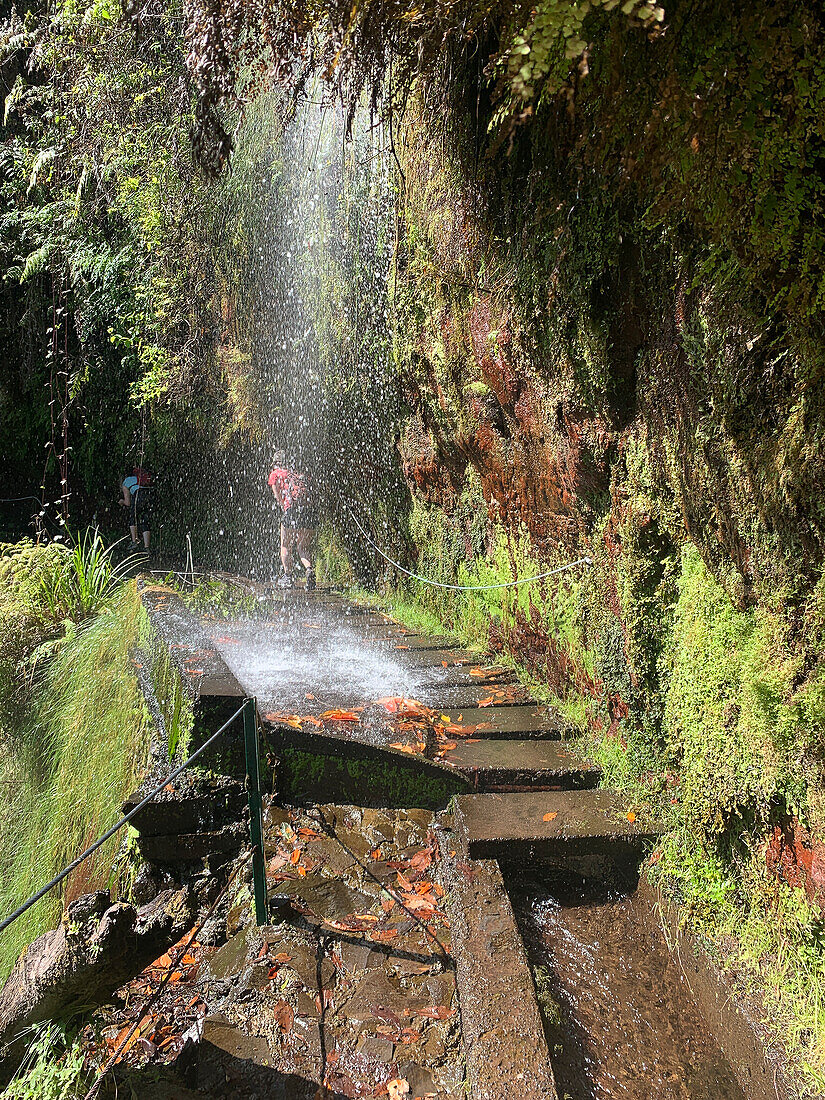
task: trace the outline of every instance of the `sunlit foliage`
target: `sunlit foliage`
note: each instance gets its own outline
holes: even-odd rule
[[[1,381],[0,422],[5,454],[30,490],[42,485],[54,512],[67,519],[70,498],[116,480],[110,465],[114,454],[136,458],[146,439],[134,406],[192,397],[208,364],[212,340],[206,326],[213,278],[202,243],[202,202],[207,189],[193,166],[189,135],[195,112],[182,60],[179,20],[169,11],[158,15],[150,38],[138,39],[110,3],[69,1],[13,11],[0,30],[4,98],[0,222],[0,338],[10,368]]]

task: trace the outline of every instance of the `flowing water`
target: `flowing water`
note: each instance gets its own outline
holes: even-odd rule
[[[256,697],[262,710],[306,714],[332,708],[363,707],[385,697],[402,697],[427,704],[434,703],[451,673],[439,664],[423,664],[400,656],[396,648],[397,636],[386,639],[369,616],[350,616],[344,607],[317,601],[304,602],[300,598],[284,603],[281,612],[264,620],[255,618],[222,623],[212,631],[212,641],[243,688]]]
[[[656,921],[642,898],[591,886],[578,877],[550,870],[514,873],[508,885],[542,1000],[560,1100],[745,1100],[742,1090],[695,1002],[677,960],[671,955]]]
[[[322,614],[308,612],[301,616],[263,623],[253,622],[232,625],[232,643],[216,643],[227,665],[247,690],[258,698],[260,706],[267,710],[307,713],[319,709],[364,705],[386,696],[420,697],[424,685],[422,675],[398,662],[390,649],[371,644],[348,625],[328,621]]]

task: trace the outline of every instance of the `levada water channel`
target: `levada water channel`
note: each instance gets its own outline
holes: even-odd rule
[[[656,836],[656,824],[636,818],[578,750],[562,718],[535,702],[509,671],[444,639],[405,630],[390,619],[326,591],[284,591],[240,580],[259,605],[253,613],[198,613],[156,577],[141,593],[153,628],[151,665],[178,682],[194,713],[193,747],[242,696],[255,696],[271,778],[265,833],[271,925],[255,927],[245,885],[230,891],[230,906],[175,984],[186,990],[185,1011],[193,1017],[185,1085],[209,1096],[407,1096],[584,1100],[731,1100],[774,1096],[774,1078],[746,1024],[721,1009],[725,988],[686,959],[636,873]],[[352,517],[383,515],[387,548],[393,542],[394,434],[401,386],[391,364],[387,301],[393,258],[389,219],[388,136],[368,115],[356,121],[354,143],[346,146],[340,114],[309,104],[292,121],[275,149],[266,129],[250,118],[245,176],[244,229],[254,242],[244,315],[236,320],[247,341],[264,415],[244,453],[208,481],[229,487],[214,505],[214,523],[195,535],[196,554],[261,578],[276,572],[275,522],[266,504],[265,475],[276,445],[313,472],[315,488],[353,536]],[[242,791],[231,754],[209,759],[209,775],[169,794],[162,813],[134,819],[146,870],[135,893],[151,901],[171,886],[203,884],[197,860],[225,870],[243,843]],[[143,1042],[149,1058],[177,1047],[163,1036]],[[144,686],[158,714],[164,709],[157,683],[147,673]],[[167,836],[170,814],[180,821],[180,835]]]
[[[237,1004],[264,987],[254,976],[257,950],[273,974],[272,958],[306,959],[314,983],[317,945],[296,927],[327,929],[326,958],[340,959],[341,973],[324,969],[319,988],[332,989],[322,1028],[324,1051],[336,1053],[327,1082],[334,1095],[375,1095],[385,1076],[411,1083],[411,1095],[458,1096],[553,1096],[575,1100],[727,1100],[774,1095],[769,1073],[754,1045],[728,1033],[711,994],[680,955],[635,868],[656,834],[649,822],[628,823],[616,795],[595,788],[599,773],[580,758],[559,717],[534,703],[508,673],[451,642],[404,629],[385,615],[348,603],[329,591],[266,596],[257,614],[230,618],[197,617],[161,588],[143,593],[151,618],[186,681],[196,677],[201,707],[219,704],[230,683],[229,706],[244,692],[257,696],[267,743],[277,762],[266,826],[279,871],[269,889],[283,924],[259,943],[238,930],[208,963],[213,981],[243,974],[239,987],[222,1001],[221,1026],[237,1036],[236,1057],[249,1066],[262,1059]],[[421,929],[371,918],[364,879],[347,878],[355,857],[387,885],[398,867],[404,884],[415,887],[410,855],[428,851],[425,888],[437,882],[439,919],[428,910],[434,941],[413,942]],[[447,1033],[430,1039],[431,1053],[403,1044],[402,1028],[420,997],[434,1003],[420,1010],[443,1016]],[[314,1058],[283,1039],[278,1062],[300,1097]],[[329,860],[315,815],[318,806],[350,856]],[[315,1008],[298,1000],[293,1011],[317,1021]],[[207,1018],[207,1049],[221,1047]],[[215,1083],[207,1058],[199,1084]],[[365,928],[370,933],[363,951],[355,941]],[[454,959],[443,967],[442,948]]]

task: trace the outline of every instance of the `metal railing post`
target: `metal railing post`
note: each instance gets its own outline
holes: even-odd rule
[[[258,927],[268,923],[266,880],[263,839],[262,801],[260,783],[259,746],[256,699],[251,697],[243,706],[243,719],[247,781],[248,801],[250,816],[250,835],[253,852],[252,861],[253,887],[256,921]]]

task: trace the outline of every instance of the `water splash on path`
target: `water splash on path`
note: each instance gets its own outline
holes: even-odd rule
[[[232,624],[232,643],[215,641],[226,663],[245,689],[256,696],[262,709],[307,713],[320,708],[360,705],[388,695],[418,697],[426,688],[423,672],[404,666],[388,648],[368,642],[360,632],[312,612],[303,619]]]

